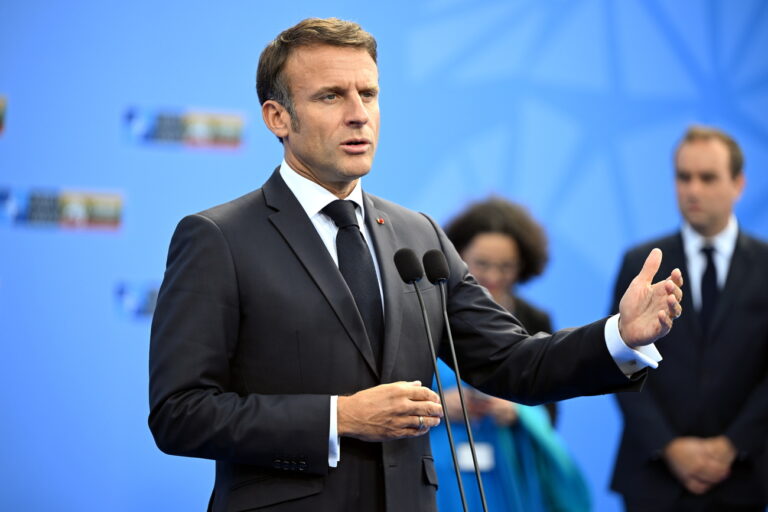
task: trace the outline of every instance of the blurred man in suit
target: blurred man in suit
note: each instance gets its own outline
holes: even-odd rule
[[[332,19],[308,19],[284,31],[261,52],[256,85],[266,126],[283,144],[284,160],[262,187],[230,202],[182,219],[174,233],[153,322],[150,349],[150,427],[159,447],[168,453],[216,460],[216,480],[209,508],[215,512],[266,509],[273,511],[434,511],[437,484],[427,431],[440,422],[442,411],[436,394],[428,388],[433,372],[416,293],[400,279],[392,257],[399,248],[410,247],[420,256],[428,250],[444,251],[450,271],[447,287],[448,309],[465,380],[485,392],[526,403],[639,387],[646,372],[636,370],[658,362],[652,342],[667,333],[680,312],[682,278],[678,269],[656,284],[651,283],[661,261],[661,251],[653,251],[622,301],[621,314],[577,329],[532,337],[475,282],[446,236],[430,218],[364,192],[359,180],[370,171],[378,141],[379,89],[375,39],[355,23]],[[440,293],[424,279],[420,286],[440,355],[446,355]]]
[[[624,429],[611,487],[623,495],[628,511],[762,511],[767,499],[758,472],[768,433],[768,245],[742,232],[732,211],[745,186],[742,152],[733,137],[713,127],[691,127],[685,134],[674,153],[675,177],[678,205],[684,221],[679,232],[637,247],[626,254],[616,284],[613,311],[617,311],[621,293],[642,261],[642,254],[653,247],[661,248],[665,256],[661,269],[682,268],[690,290],[683,299],[685,314],[671,335],[658,344],[664,353],[664,365],[641,393],[616,395],[624,417]]]

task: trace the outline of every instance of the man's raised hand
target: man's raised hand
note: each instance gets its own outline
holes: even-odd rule
[[[622,340],[631,348],[647,345],[666,335],[672,327],[673,321],[680,316],[682,310],[681,306],[683,278],[679,269],[674,269],[667,279],[653,284],[652,280],[660,267],[663,253],[657,248],[651,251],[640,272],[632,281],[622,297],[619,307],[619,329]]]

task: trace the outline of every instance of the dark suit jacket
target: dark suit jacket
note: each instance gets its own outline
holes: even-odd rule
[[[625,424],[611,487],[633,501],[655,500],[663,504],[672,503],[686,492],[659,457],[664,446],[678,436],[714,436],[726,434],[741,454],[732,469],[731,478],[709,491],[712,498],[727,503],[765,503],[764,491],[756,471],[768,436],[768,245],[740,232],[708,337],[703,335],[690,293],[684,294],[682,315],[668,336],[656,343],[664,359],[641,394],[617,393]],[[613,310],[617,310],[622,293],[654,246],[663,249],[663,261],[657,277],[667,276],[677,266],[687,279],[686,264],[681,235],[675,234],[637,247],[626,254],[616,283]]]
[[[549,315],[544,311],[534,306],[530,303],[516,295],[514,301],[515,308],[513,314],[526,329],[530,333],[544,332],[548,333],[552,333],[552,324]]]
[[[542,332],[551,333],[553,329],[550,317],[548,313],[534,306],[530,303],[518,296],[514,296],[514,303],[515,308],[512,313],[529,333],[535,333]],[[545,406],[549,415],[552,426],[556,425],[557,419],[557,403],[547,403]]]
[[[359,315],[347,286],[307,215],[276,171],[262,188],[233,201],[181,220],[171,242],[165,276],[153,321],[150,354],[150,427],[159,447],[168,453],[216,460],[216,478],[211,507],[215,511],[249,510],[274,505],[270,510],[354,510],[362,460],[374,453],[380,462],[388,511],[434,511],[436,482],[428,436],[375,444],[342,438],[339,468],[328,468],[329,395],[345,395],[386,382],[419,380],[427,385],[432,379],[432,366],[417,298],[412,288],[400,280],[391,256],[398,248],[410,247],[419,255],[432,248],[444,251],[449,262],[448,305],[462,374],[475,388],[522,403],[534,403],[639,386],[643,378],[628,380],[615,366],[603,342],[604,321],[551,336],[529,337],[512,316],[495,304],[467,273],[466,267],[441,230],[427,217],[366,193],[366,218],[380,266],[384,297],[385,331],[382,371],[378,371]],[[420,282],[439,354],[446,351],[439,291],[427,281]]]

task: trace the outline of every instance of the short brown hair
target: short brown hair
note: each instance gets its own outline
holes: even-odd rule
[[[473,237],[483,233],[497,233],[509,236],[517,243],[520,251],[520,266],[518,282],[522,283],[542,273],[548,261],[548,246],[545,231],[531,216],[524,207],[501,198],[492,197],[484,201],[474,203],[447,224],[445,232],[460,254],[471,244]]]
[[[713,140],[718,140],[724,143],[729,151],[729,167],[731,172],[732,178],[736,178],[743,172],[744,162],[744,158],[742,150],[734,138],[722,130],[714,127],[702,125],[692,125],[686,131],[675,150],[674,156],[676,162],[679,151],[684,144],[698,141]]]
[[[257,91],[260,104],[268,100],[274,100],[283,106],[295,118],[290,88],[283,75],[283,69],[288,58],[296,48],[315,45],[325,45],[360,48],[366,50],[375,63],[377,59],[377,44],[375,38],[356,23],[335,18],[308,18],[285,30],[266,46],[260,56],[257,73]]]

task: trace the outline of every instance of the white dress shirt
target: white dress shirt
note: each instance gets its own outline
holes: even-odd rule
[[[713,250],[713,259],[717,275],[717,284],[720,291],[724,287],[738,235],[738,224],[735,217],[732,214],[727,225],[720,233],[711,238],[706,238],[694,230],[688,223],[684,223],[681,229],[681,234],[687,267],[687,278],[695,311],[701,311],[701,280],[706,267],[706,257],[701,250],[704,246],[711,246]]]

